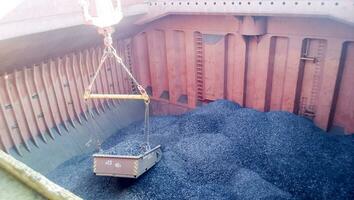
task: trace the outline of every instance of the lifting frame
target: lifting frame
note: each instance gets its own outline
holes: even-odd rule
[[[151,149],[149,141],[149,107],[150,99],[145,89],[140,85],[126,66],[121,58],[117,54],[113,46],[112,34],[115,30],[111,27],[101,27],[100,25],[94,24],[99,27],[98,32],[104,36],[104,44],[105,46],[103,54],[98,67],[90,83],[86,89],[83,96],[84,100],[93,99],[120,99],[143,100],[145,104],[144,135],[145,134],[146,143],[142,146],[144,153],[138,156],[132,156],[97,154],[93,154],[94,162],[94,174],[102,176],[110,176],[130,178],[137,178],[146,171],[160,161],[162,153],[159,145]],[[140,94],[92,94],[92,87],[106,59],[111,57],[114,58],[117,63],[121,65],[136,86]],[[85,18],[91,18],[88,14],[88,3],[83,2],[82,6],[83,6]],[[112,16],[118,16],[118,19],[112,19],[109,21],[119,22],[121,15],[112,14]],[[115,8],[114,12],[120,11],[120,9]],[[121,3],[117,3],[118,7]]]

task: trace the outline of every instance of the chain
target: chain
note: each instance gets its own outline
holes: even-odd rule
[[[148,151],[151,149],[149,139],[150,135],[149,112],[149,106],[150,100],[145,90],[137,81],[131,73],[128,68],[123,61],[117,54],[113,46],[111,46],[109,47],[113,49],[112,53],[116,59],[117,62],[122,66],[129,76],[133,81],[137,87],[139,91],[143,96],[147,96],[147,99],[144,101],[145,105],[144,125],[144,130],[143,130],[145,137],[146,143],[143,147],[144,151]]]
[[[106,59],[108,55],[107,51],[104,51],[104,53],[100,61],[98,68],[93,77],[91,81],[91,82],[87,88],[85,92],[86,95],[87,93],[87,95],[91,93],[91,90],[94,83],[94,79],[95,81],[96,79],[99,74],[101,67],[102,69],[103,64]]]
[[[145,111],[144,128],[144,134],[146,138],[145,137],[146,141],[146,145],[145,150],[147,151],[151,149],[149,139],[150,135],[149,118],[149,103],[145,102]]]
[[[128,68],[123,61],[122,58],[121,58],[117,55],[116,51],[113,51],[112,53],[116,59],[118,63],[122,65],[122,66],[129,76],[138,87],[140,85],[134,77]],[[111,48],[113,48],[112,46]]]
[[[128,75],[133,81],[133,82],[137,87],[139,91],[144,98],[145,110],[144,119],[144,123],[143,134],[144,132],[146,142],[143,147],[145,151],[147,151],[151,149],[149,139],[150,135],[149,112],[149,107],[150,99],[145,89],[139,84],[130,71],[123,61],[121,57],[118,56],[116,51],[112,44],[113,43],[111,35],[112,31],[109,27],[107,30],[101,30],[103,35],[104,35],[104,43],[105,45],[104,52],[101,58],[98,68],[85,92],[84,96],[89,96],[91,92],[91,90],[95,80],[99,74],[100,70],[102,67],[107,57],[114,57],[117,62],[121,65]]]

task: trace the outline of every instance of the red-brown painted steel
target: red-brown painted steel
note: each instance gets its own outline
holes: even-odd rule
[[[18,154],[22,156],[22,152],[19,147],[22,142],[19,133],[17,122],[12,119],[13,117],[12,111],[13,107],[9,101],[6,94],[5,84],[6,78],[7,80],[8,75],[7,75],[0,77],[1,82],[0,91],[0,105],[1,103],[0,109],[2,116],[3,121],[5,124],[6,132],[3,133],[7,133],[9,140],[5,142],[8,142],[4,146],[14,147]]]
[[[112,65],[110,66],[111,70],[113,83],[114,93],[119,93],[121,91],[120,88],[119,78],[118,67],[120,67],[118,63],[114,60],[112,60],[111,63]],[[115,105],[118,105],[120,103],[119,100],[113,100],[113,103],[114,101]],[[117,50],[116,42],[114,45]]]
[[[101,55],[98,48],[97,47],[94,49],[92,49],[91,56],[92,62],[93,64],[91,65],[92,69],[92,70],[93,75],[96,71],[100,62],[101,57],[100,57]],[[103,88],[101,78],[101,76],[98,76],[95,82],[97,91],[99,93],[103,93]],[[102,109],[103,112],[105,112],[105,108],[104,104],[105,100],[103,99],[99,99],[98,101],[101,109]],[[103,71],[100,71],[100,75],[102,72]]]
[[[55,126],[56,129],[59,134],[62,135],[62,134],[59,124],[60,126],[60,118],[58,109],[56,103],[55,105],[56,100],[54,95],[51,93],[50,92],[50,86],[49,81],[50,75],[48,69],[48,65],[51,63],[42,63],[40,70],[41,70],[41,78],[43,82],[43,87],[45,98],[48,107],[49,113],[50,111],[50,116],[53,121],[51,127]]]
[[[25,104],[24,100],[26,97],[26,96],[22,94],[20,88],[24,89],[22,88],[25,86],[21,85],[23,82],[21,76],[20,76],[21,74],[16,71],[14,73],[15,85],[16,91],[18,95],[18,99],[20,104],[20,110],[19,112],[23,114],[24,119],[23,119],[26,124],[26,127],[30,135],[30,139],[36,147],[38,147],[37,134],[36,127],[35,129],[34,123],[31,123],[31,122],[28,110],[25,106]]]
[[[134,65],[133,65],[135,72],[136,78],[140,80],[140,84],[146,88],[151,86],[151,81],[150,77],[151,77],[150,73],[149,60],[149,56],[147,42],[147,36],[145,32],[142,33],[133,38],[133,47],[134,51],[132,52],[133,54],[133,59]],[[148,74],[148,76],[145,75]]]
[[[68,119],[70,122],[73,128],[76,128],[76,125],[74,121],[74,114],[73,103],[71,99],[68,87],[69,87],[69,83],[66,78],[65,75],[65,61],[63,57],[59,57],[57,61],[58,65],[57,67],[58,79],[58,86],[59,90],[58,91],[60,95],[61,93],[63,104],[65,109],[67,113]]]
[[[64,76],[68,85],[67,87],[68,89],[68,96],[69,96],[73,111],[74,115],[75,113],[76,118],[81,125],[82,123],[82,121],[80,115],[79,100],[77,96],[76,91],[74,87],[75,83],[75,78],[72,70],[74,67],[71,57],[67,56],[65,57]]]
[[[37,137],[40,136],[43,141],[47,142],[48,138],[47,133],[54,141],[57,137],[51,128],[56,128],[59,135],[63,134],[60,127],[61,123],[68,132],[69,130],[67,124],[68,120],[75,129],[75,118],[80,124],[83,118],[88,121],[87,112],[93,117],[92,108],[99,112],[99,107],[104,111],[104,105],[113,106],[113,101],[107,101],[107,102],[91,100],[85,102],[82,97],[85,87],[88,85],[90,76],[97,67],[99,57],[102,53],[99,47],[89,49],[82,50],[44,61],[39,65],[33,65],[32,67],[1,76],[0,81],[0,148],[7,152],[14,147],[19,155],[23,155],[21,148],[22,144],[28,151],[32,151],[28,142],[32,142],[35,146],[39,147]],[[126,76],[121,73],[120,66],[112,60],[108,60],[100,74],[100,82],[95,84],[95,89],[98,88],[98,92],[122,93],[126,91],[130,92],[132,88],[129,81]],[[126,46],[122,48],[121,55],[125,55],[126,50]]]
[[[344,41],[354,41],[354,28],[346,25],[323,19],[301,18],[269,17],[261,23],[266,23],[267,27],[264,32],[264,25],[255,28],[251,23],[244,23],[243,17],[221,16],[169,16],[153,22],[133,38],[135,42],[133,47],[135,63],[139,80],[143,81],[145,86],[152,86],[153,98],[164,104],[168,102],[172,105],[181,104],[175,100],[183,93],[187,93],[188,102],[182,106],[194,109],[198,101],[206,102],[221,98],[233,100],[245,106],[257,109],[261,111],[278,110],[283,110],[300,114],[313,119],[316,124],[323,129],[327,130],[335,124],[348,124],[344,127],[349,133],[353,132],[349,124],[354,124],[352,117],[341,117],[346,123],[338,123],[339,117],[335,117],[331,121],[331,115],[341,116],[333,103],[336,99],[336,89],[342,81],[338,81],[340,64]],[[168,92],[171,98],[167,99],[161,96],[163,92]],[[343,99],[340,94],[337,101],[343,104]],[[184,40],[184,44],[179,44],[179,40]]]
[[[91,50],[87,50],[85,51],[86,67],[87,77],[87,81],[85,85],[85,88],[89,85],[91,78],[92,77],[94,73],[93,66],[91,65],[95,64],[92,62],[91,55]],[[93,102],[94,107],[98,115],[99,113],[100,115],[99,105],[98,107],[99,101],[100,100],[94,99]],[[96,81],[92,88],[93,90],[93,91],[97,92],[97,85]]]
[[[55,97],[53,98],[59,112],[61,120],[63,124],[66,131],[68,131],[68,127],[66,121],[67,123],[68,118],[66,113],[66,109],[64,109],[65,105],[63,105],[64,101],[57,84],[57,72],[55,69],[57,66],[57,62],[51,59],[49,67],[50,83],[52,86],[52,95]]]
[[[196,79],[196,71],[195,64],[196,64],[194,59],[187,59],[186,57],[186,67],[187,71],[186,75],[187,83],[187,92],[188,102],[188,106],[192,108],[195,107],[197,99],[196,90],[196,83],[195,85]],[[193,44],[194,42],[194,31],[185,31],[186,37],[185,36],[186,46],[186,55],[191,58],[195,58],[195,49]]]
[[[30,106],[28,107],[30,111],[32,118],[33,118],[32,123],[35,123],[36,125],[37,131],[39,132],[40,136],[45,143],[47,143],[47,140],[45,134],[45,126],[43,125],[43,121],[40,119],[42,116],[40,112],[37,110],[39,109],[38,98],[37,94],[36,94],[32,92],[34,87],[33,80],[33,73],[31,73],[31,69],[29,68],[25,68],[23,71],[24,76],[24,80],[26,92],[26,95]]]
[[[100,69],[99,75],[97,79],[98,82],[100,86],[100,92],[103,93],[107,93],[107,85],[105,81],[104,71],[105,63],[104,63],[101,70]],[[103,54],[103,52],[101,48],[97,47],[96,49],[97,55],[96,53],[97,59],[97,64],[95,70],[97,70],[98,64],[99,63],[100,63],[101,58]],[[106,99],[102,99],[102,107],[105,112],[105,109],[108,105],[108,100]],[[109,107],[108,108],[109,110]]]
[[[28,144],[29,135],[19,104],[18,97],[16,93],[16,91],[14,87],[14,74],[10,74],[12,75],[5,76],[5,88],[10,104],[12,108],[13,116],[12,120],[14,121],[14,126],[11,128],[16,128],[20,137],[21,141],[24,145],[27,150],[31,152],[31,150]]]
[[[336,100],[336,104],[334,105],[335,109],[333,112],[334,117],[333,124],[340,127],[344,127],[347,133],[354,133],[354,94],[353,90],[354,80],[353,76],[354,72],[354,42],[346,42],[344,50],[342,54],[343,56],[342,65],[340,66],[342,69],[340,73],[340,79],[339,84],[337,88],[338,92],[337,97],[335,96]]]
[[[77,88],[79,92],[80,90],[82,95],[89,83],[89,76],[87,70],[86,72],[87,66],[87,64],[85,58],[85,53],[81,51],[79,53],[79,63],[78,67],[79,69],[80,79],[81,87]],[[83,100],[84,107],[84,111],[88,110],[89,113],[92,118],[94,116],[92,112],[93,108],[94,110],[93,101],[91,100]],[[81,97],[80,95],[80,99],[82,99]]]
[[[73,75],[72,77],[74,80],[75,84],[74,84],[75,86],[74,91],[75,89],[76,97],[75,97],[77,100],[79,105],[78,112],[79,116],[81,112],[82,113],[86,121],[88,120],[87,114],[86,112],[84,99],[82,98],[84,91],[82,83],[80,73],[77,71],[80,71],[80,66],[79,66],[76,53],[73,53],[72,56],[72,71]],[[70,69],[70,66],[69,67]]]
[[[48,103],[46,100],[45,93],[43,92],[44,88],[40,76],[39,66],[35,66],[37,65],[33,66],[33,73],[34,87],[35,91],[38,96],[39,110],[41,118],[43,118],[44,125],[51,138],[54,139],[55,137],[53,132],[51,128],[54,127],[54,123],[52,121],[51,114],[50,116],[49,110]]]

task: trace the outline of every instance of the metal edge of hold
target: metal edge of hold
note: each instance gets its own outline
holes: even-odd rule
[[[13,177],[17,180],[23,183],[25,186],[30,188],[42,196],[48,199],[55,200],[61,200],[65,199],[72,200],[82,200],[82,198],[69,191],[53,182],[46,177],[16,159],[0,150],[0,171],[3,171]]]

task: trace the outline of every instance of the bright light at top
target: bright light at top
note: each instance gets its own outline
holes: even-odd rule
[[[24,0],[0,0],[0,19],[2,19],[4,17],[15,8]]]
[[[89,23],[102,28],[107,27],[109,27],[119,23],[123,17],[120,0],[114,0],[118,3],[115,4],[118,5],[114,8],[112,1],[113,0],[95,0],[96,12],[97,17],[92,17],[89,13],[89,6],[90,6],[87,1],[83,0],[79,2],[82,6],[84,10],[84,14],[85,20]]]

